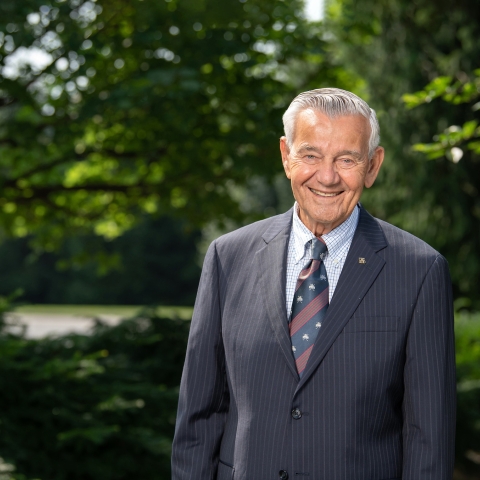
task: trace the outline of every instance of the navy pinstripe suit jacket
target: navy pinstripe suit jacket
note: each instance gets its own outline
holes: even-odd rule
[[[173,480],[276,480],[280,478],[322,480],[448,480],[452,479],[455,414],[455,373],[451,286],[446,260],[421,240],[389,224],[373,218],[362,207],[358,226],[336,289],[303,377],[299,381],[292,354],[285,306],[286,256],[293,211],[247,226],[213,241],[206,256],[194,312],[181,388],[172,460]]]

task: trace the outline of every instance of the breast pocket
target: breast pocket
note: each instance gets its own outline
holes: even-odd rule
[[[394,316],[363,316],[357,317],[352,317],[344,328],[344,333],[369,332],[396,332],[398,325],[398,317]]]
[[[225,463],[220,460],[218,466],[217,475],[216,480],[233,480],[234,478],[234,467]]]

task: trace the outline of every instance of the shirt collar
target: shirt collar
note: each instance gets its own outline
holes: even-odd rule
[[[346,244],[350,244],[353,238],[359,219],[359,207],[357,205],[349,217],[345,221],[330,232],[321,236],[327,245],[328,251],[327,255],[332,258],[336,258]],[[303,224],[298,215],[298,203],[295,202],[293,213],[293,219],[292,228],[294,244],[294,249],[295,263],[298,263],[304,257],[308,242],[316,236]]]

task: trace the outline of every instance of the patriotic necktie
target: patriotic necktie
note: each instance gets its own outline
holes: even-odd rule
[[[293,300],[289,327],[293,351],[299,376],[301,377],[305,368],[329,304],[328,281],[323,259],[327,251],[327,247],[323,241],[315,238],[311,241],[310,256],[311,260],[307,266],[301,271],[297,281],[296,288]]]

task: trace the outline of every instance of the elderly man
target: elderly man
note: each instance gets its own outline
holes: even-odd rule
[[[192,322],[181,388],[172,459],[173,480],[273,480],[277,479],[346,480],[452,480],[455,413],[455,373],[451,287],[446,259],[420,239],[373,217],[358,203],[363,189],[372,187],[384,159],[384,149],[379,146],[379,128],[375,112],[356,95],[339,89],[325,88],[302,93],[295,98],[284,115],[285,136],[280,139],[282,162],[296,201],[293,210],[234,231],[213,242],[206,256]]]

